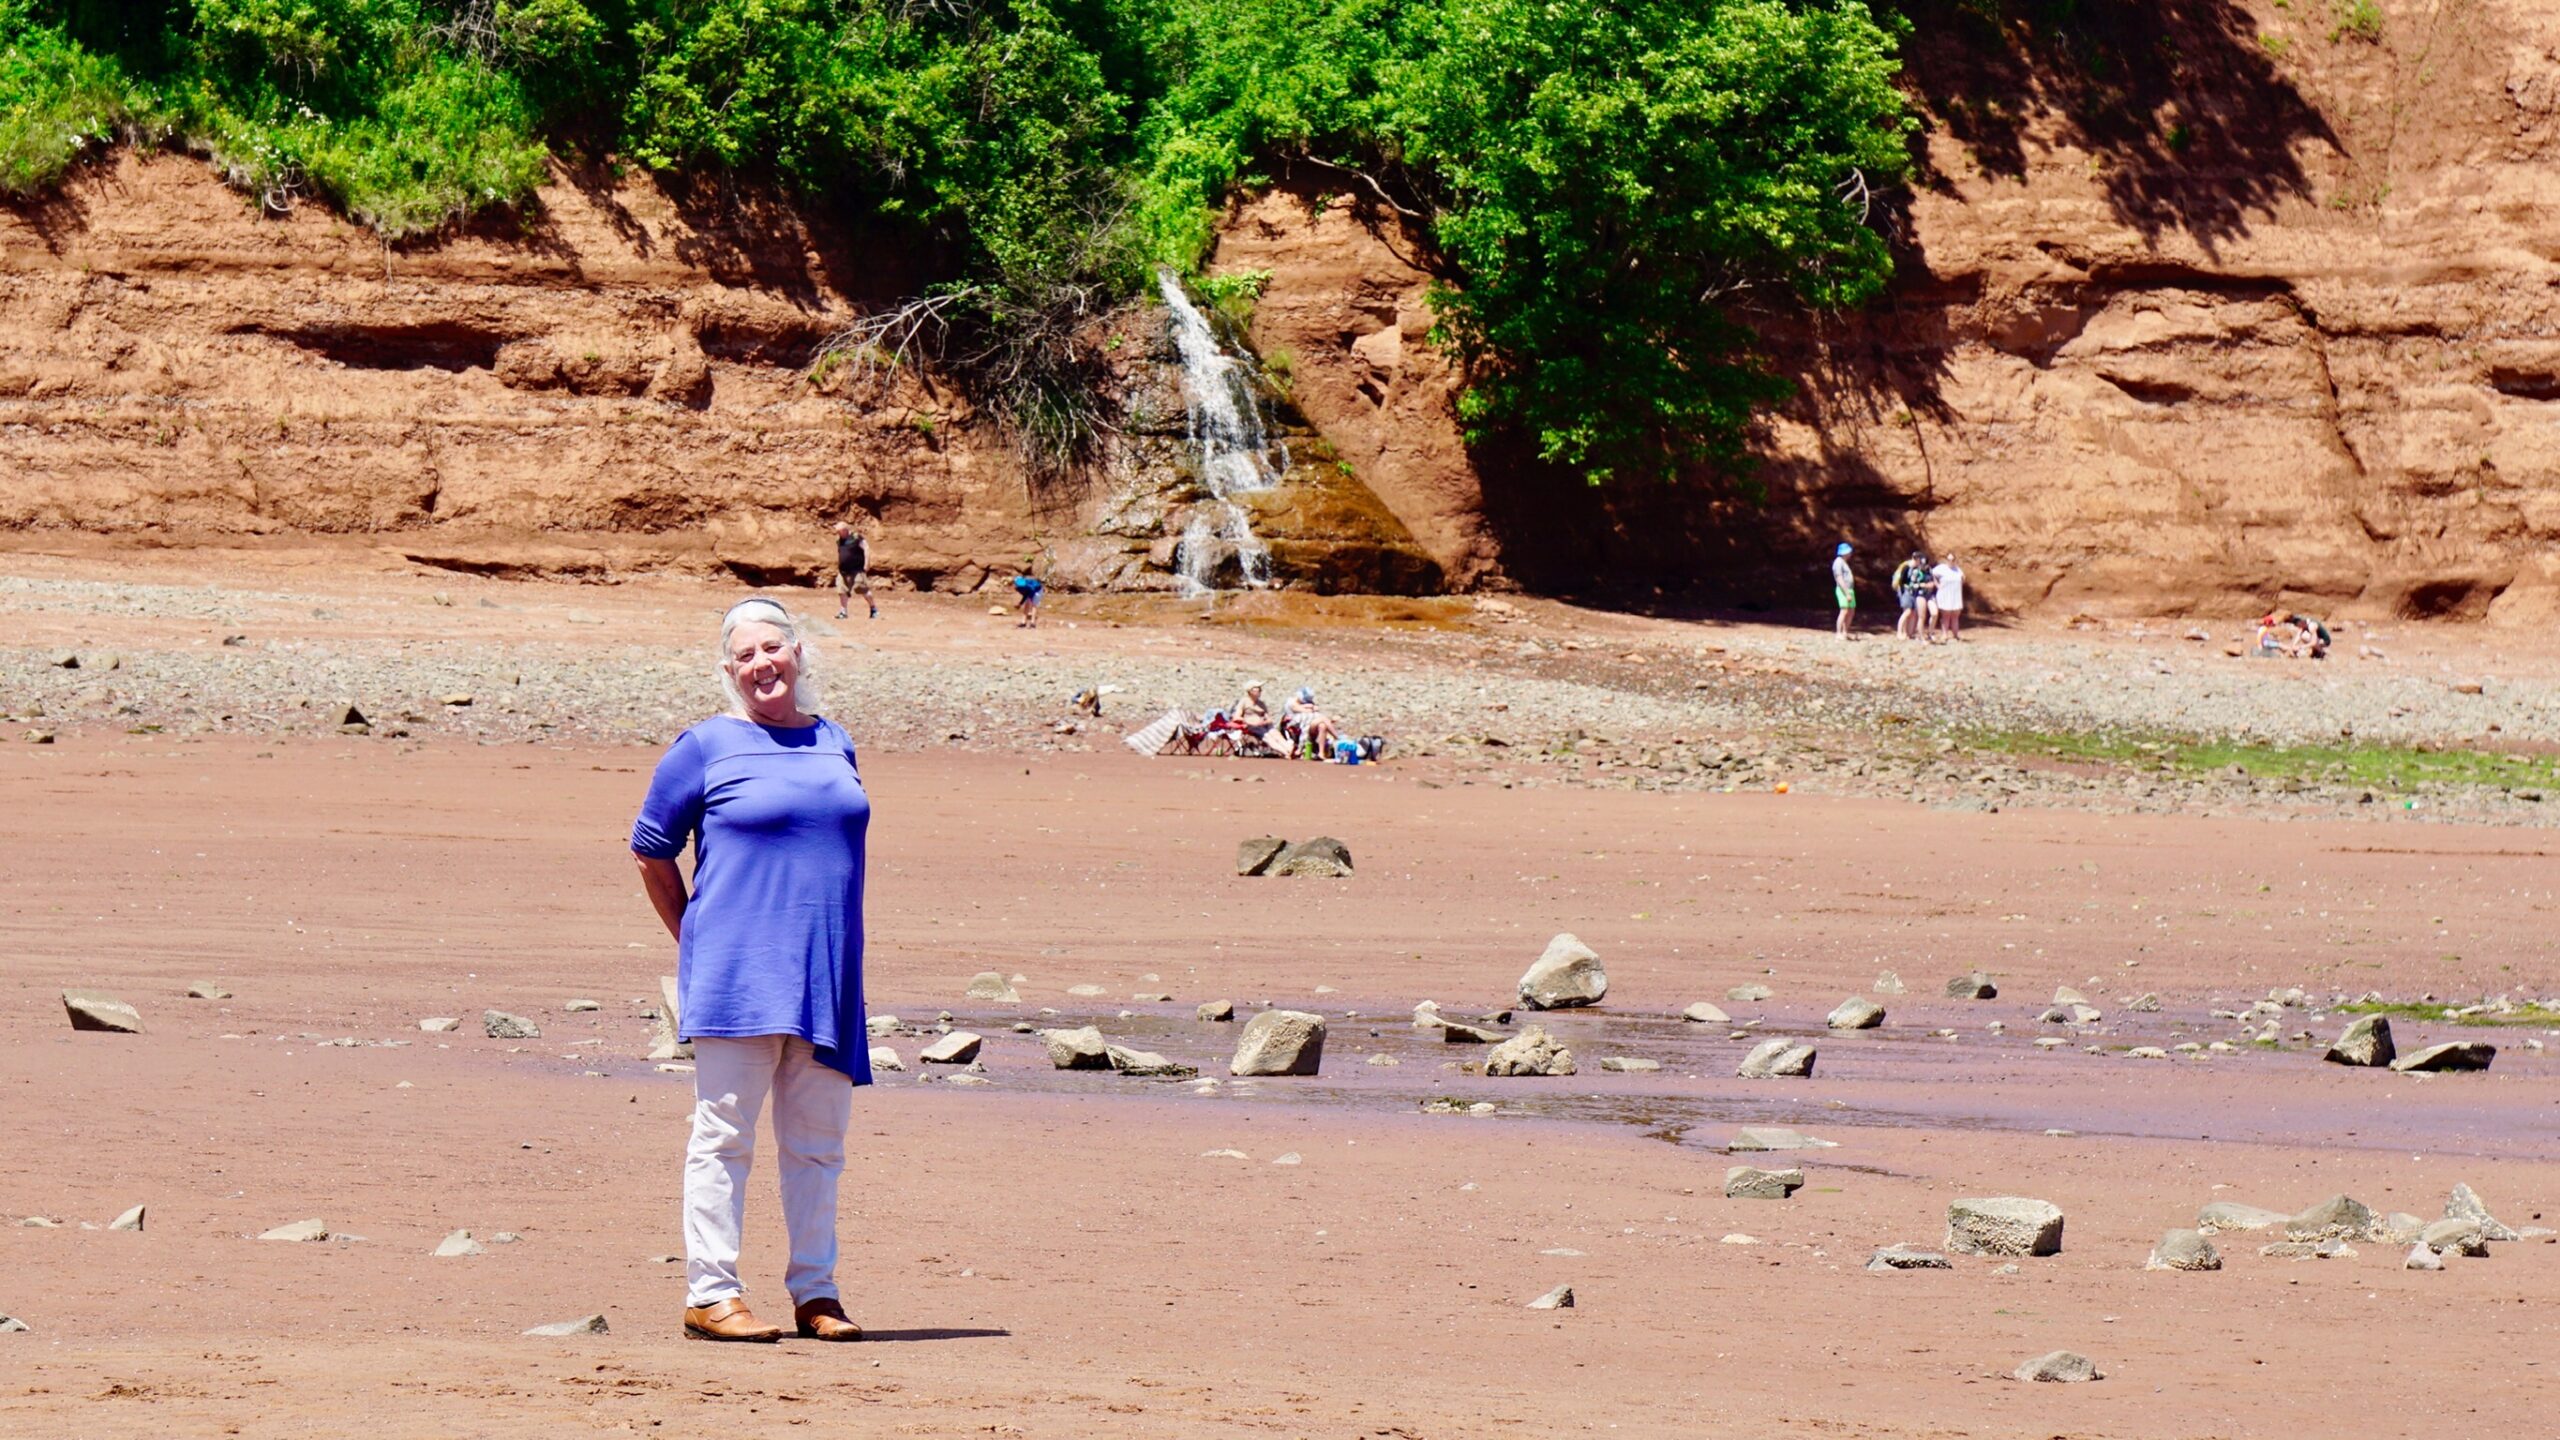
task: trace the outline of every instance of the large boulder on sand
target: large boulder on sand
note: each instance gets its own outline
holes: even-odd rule
[[[1269,1010],[1256,1015],[1241,1031],[1231,1064],[1231,1073],[1240,1076],[1312,1075],[1319,1073],[1326,1031],[1323,1017],[1303,1011]]]
[[[1957,1253],[1997,1256],[2040,1256],[2060,1253],[2064,1223],[2063,1211],[2046,1201],[2019,1197],[1961,1199],[1948,1206],[1948,1228],[1941,1248]]]
[[[1763,1042],[1746,1055],[1737,1070],[1739,1078],[1809,1078],[1813,1072],[1817,1054],[1813,1046],[1783,1039],[1772,1039]]]
[[[2342,1065],[2372,1067],[2387,1066],[2396,1058],[2396,1050],[2388,1018],[2377,1014],[2360,1016],[2348,1024],[2338,1040],[2323,1056],[2326,1061]]]
[[[1543,1026],[1534,1025],[1489,1051],[1484,1066],[1484,1073],[1489,1076],[1563,1076],[1575,1074],[1578,1067],[1572,1052],[1555,1041]]]
[[[1586,1006],[1598,1003],[1606,995],[1608,980],[1597,954],[1569,933],[1556,935],[1517,983],[1519,1001],[1531,1008],[1541,1010]]]

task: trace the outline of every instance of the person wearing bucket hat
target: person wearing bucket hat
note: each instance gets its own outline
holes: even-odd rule
[[[1854,575],[1849,560],[1854,548],[1848,541],[1842,541],[1837,545],[1831,569],[1837,609],[1835,633],[1838,638],[1847,641],[1857,604]]]

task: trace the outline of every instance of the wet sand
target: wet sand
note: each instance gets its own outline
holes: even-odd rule
[[[2342,1261],[2277,1261],[2233,1234],[2219,1274],[2145,1273],[2149,1245],[2216,1198],[2295,1210],[2336,1191],[2431,1219],[2462,1180],[2511,1225],[2560,1221],[2560,1071],[2536,1030],[2397,1023],[2402,1049],[2461,1034],[2501,1044],[2489,1074],[2416,1077],[2322,1065],[2317,1045],[2143,1062],[2122,1047],[2236,1038],[2227,1010],[2279,988],[2461,999],[2553,991],[2551,855],[2516,830],[1937,810],[1833,797],[1435,788],[1431,767],[1222,769],[1126,756],[873,752],[872,1008],[924,1023],[946,1008],[989,1039],[982,1088],[894,1075],[859,1098],[844,1210],[848,1304],[885,1344],[745,1350],[679,1340],[675,1170],[689,1083],[641,1060],[669,947],[638,895],[621,842],[653,752],[638,748],[86,734],[77,744],[0,749],[10,837],[0,901],[0,1088],[23,1118],[0,1215],[59,1217],[64,1229],[0,1226],[1,1308],[35,1328],[0,1340],[0,1433],[134,1434],[503,1434],[690,1429],[964,1435],[2268,1435],[2347,1410],[2382,1432],[2537,1433],[2548,1425],[2560,1246],[2518,1243],[2420,1275],[2383,1243]],[[1409,1007],[1488,1011],[1557,930],[1599,949],[1613,982],[1603,1011],[1549,1018],[1583,1063],[1573,1078],[1497,1080],[1440,1068],[1478,1052],[1423,1042]],[[2060,1257],[1896,1275],[1859,1268],[1876,1245],[1938,1242],[1950,1198],[2003,1192],[2050,1198],[2070,1216]],[[1812,1081],[1732,1079],[1746,1040],[1670,1018],[1708,998],[1765,1033],[1801,1033],[1890,967],[1909,985],[1882,1031],[1824,1036]],[[1223,1076],[1233,1029],[1190,1018],[1212,998],[1317,1008],[1332,1020],[1323,1076],[1244,1083]],[[1013,1019],[1101,1025],[1220,1078],[1217,1088],[1050,1071]],[[1751,1123],[1789,1124],[1831,1141],[1791,1202],[1724,1200],[1722,1140]],[[1342,837],[1360,872],[1341,882],[1234,877],[1234,841],[1262,832]],[[142,1008],[145,1037],[71,1033],[54,992],[101,987]],[[749,1217],[750,1298],[780,1311],[778,1219],[763,1171]],[[2046,1052],[2034,1017],[2059,984],[2088,990],[2107,1022]],[[2004,1372],[2054,1347],[2089,1353],[2110,1376],[2097,1386],[2023,1386]],[[293,1246],[248,1237],[315,1215],[361,1241]],[[472,1260],[427,1257],[454,1227],[524,1237]],[[960,1001],[970,974],[1023,973],[1019,1008]],[[599,1310],[610,1336],[536,1341],[523,1328]],[[2003,989],[1995,1002],[1938,999],[1946,976],[1982,967]],[[483,1039],[485,1007],[536,1017],[540,1041]],[[81,1229],[147,1201],[145,1234]],[[1662,1059],[1659,1074],[1601,1073],[1610,1053]],[[1437,1096],[1497,1104],[1492,1115],[1423,1114]],[[1557,1282],[1578,1292],[1568,1313],[1521,1308]],[[2343,1023],[2317,1007],[2286,1012],[2285,1032]],[[464,1016],[460,1035],[420,1035],[421,1015]],[[1761,1006],[1722,999],[1746,980],[1777,992]],[[181,999],[194,980],[227,984],[230,1001]]]

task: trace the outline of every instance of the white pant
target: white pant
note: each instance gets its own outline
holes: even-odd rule
[[[684,1171],[683,1218],[687,1256],[688,1306],[705,1307],[742,1294],[738,1268],[745,1200],[744,1187],[753,1157],[757,1116],[771,1093],[774,1140],[779,1151],[780,1189],[791,1254],[785,1282],[794,1304],[839,1295],[835,1282],[837,1193],[851,1111],[851,1078],[817,1063],[811,1042],[794,1037],[772,1035],[742,1038],[694,1038],[697,1102]]]

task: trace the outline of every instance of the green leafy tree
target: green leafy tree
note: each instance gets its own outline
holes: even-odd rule
[[[1734,459],[1751,410],[1784,393],[1755,357],[1739,304],[1770,291],[1825,309],[1862,304],[1890,279],[1890,253],[1871,223],[1871,197],[1903,173],[1907,130],[1891,36],[1857,0],[1791,6],[1774,0],[1450,0],[1407,15],[1408,55],[1385,65],[1379,129],[1399,139],[1408,162],[1437,172],[1448,198],[1434,229],[1457,274],[1435,293],[1440,333],[1473,367],[1461,413],[1479,429],[1514,424],[1533,438],[1540,456],[1600,480],[1625,470],[1665,473],[1688,461]]]

